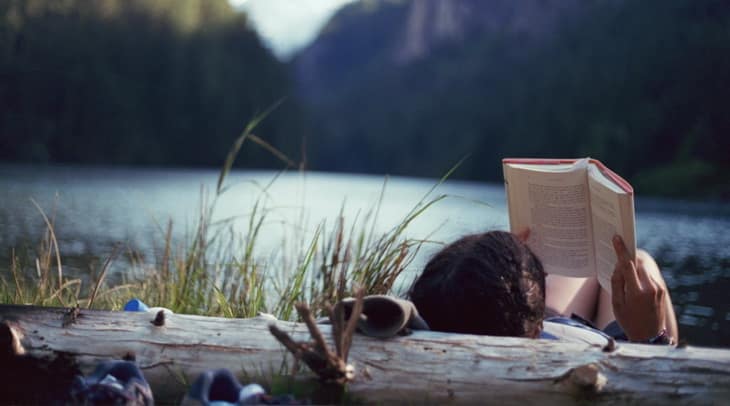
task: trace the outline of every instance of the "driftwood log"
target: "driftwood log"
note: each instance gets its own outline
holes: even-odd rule
[[[730,350],[689,347],[681,348],[617,343],[614,349],[555,341],[451,334],[432,332],[416,332],[411,335],[384,340],[355,335],[348,360],[355,368],[355,379],[348,384],[348,394],[366,402],[442,403],[449,402],[521,404],[543,402],[656,403],[725,403],[730,401]],[[290,373],[292,358],[268,331],[269,319],[235,319],[169,314],[161,320],[150,313],[96,311],[11,305],[0,305],[0,365],[3,397],[20,396],[20,403],[35,400],[61,392],[73,373],[89,373],[97,362],[108,359],[136,359],[160,403],[177,400],[196,376],[205,369],[226,367],[251,381],[266,383],[272,376]],[[276,321],[276,325],[297,340],[309,340],[309,334],[304,324]],[[324,336],[331,345],[330,326],[321,326]]]

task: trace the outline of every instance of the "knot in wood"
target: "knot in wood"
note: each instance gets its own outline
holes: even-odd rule
[[[65,328],[72,324],[76,323],[81,314],[80,308],[77,304],[77,306],[69,309],[63,314],[62,321],[62,327]]]
[[[600,392],[606,384],[607,380],[605,376],[600,372],[599,367],[593,363],[591,364],[583,365],[575,368],[570,372],[569,379],[572,384],[579,388],[593,392]]]
[[[611,337],[610,336],[607,343],[602,349],[602,351],[605,352],[610,352],[608,353],[615,351],[617,346],[616,343],[615,339]]]
[[[156,315],[155,318],[149,322],[158,327],[164,326],[165,322],[165,314],[164,310],[159,310]]]

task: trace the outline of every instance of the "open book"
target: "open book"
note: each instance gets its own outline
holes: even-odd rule
[[[517,232],[529,226],[530,233],[527,243],[542,262],[547,273],[576,277],[597,276],[600,285],[610,293],[611,289],[610,279],[617,260],[611,239],[616,233],[622,237],[631,255],[635,256],[636,252],[633,190],[630,184],[595,159],[528,159],[508,158],[503,160],[503,167],[511,231]]]

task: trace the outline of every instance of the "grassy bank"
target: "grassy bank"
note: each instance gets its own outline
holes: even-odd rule
[[[451,172],[447,173],[400,221],[383,234],[374,232],[387,180],[383,185],[379,202],[360,218],[345,219],[342,210],[332,225],[322,220],[312,234],[304,234],[305,224],[291,224],[275,254],[261,252],[258,248],[264,224],[272,210],[266,206],[268,190],[277,179],[262,187],[251,212],[244,218],[215,220],[216,205],[229,188],[226,179],[245,140],[255,142],[290,167],[296,165],[273,147],[251,133],[268,111],[252,121],[235,142],[224,162],[214,192],[201,188],[199,210],[195,223],[182,240],[172,237],[181,233],[171,221],[158,226],[157,250],[150,258],[119,248],[111,249],[87,279],[70,278],[64,274],[63,253],[59,249],[53,224],[54,208],[42,207],[33,201],[46,226],[45,234],[35,248],[11,255],[8,275],[0,275],[0,302],[119,310],[131,298],[136,297],[151,305],[167,307],[177,313],[249,318],[265,311],[285,320],[295,319],[294,304],[303,300],[318,313],[328,303],[350,296],[355,286],[363,286],[368,294],[393,293],[394,284],[425,241],[406,238],[404,232],[412,221],[445,196],[434,196],[433,191]],[[122,272],[122,279],[108,277],[112,264],[123,256],[130,268]]]
[[[214,193],[201,192],[199,215],[191,232],[183,239],[172,238],[180,233],[172,222],[159,226],[157,252],[145,262],[139,254],[115,248],[93,269],[88,279],[68,278],[64,272],[64,256],[56,241],[51,209],[38,207],[39,213],[45,220],[46,228],[44,236],[33,249],[12,254],[9,272],[0,279],[0,301],[4,303],[18,303],[48,306],[79,306],[83,308],[118,310],[133,296],[151,305],[169,307],[173,312],[230,317],[253,317],[259,312],[272,313],[281,319],[290,320],[296,317],[293,307],[295,302],[304,301],[319,311],[327,302],[331,303],[350,295],[354,286],[363,286],[369,294],[392,293],[395,282],[425,241],[406,238],[404,232],[410,223],[441,197],[426,197],[386,233],[373,232],[378,219],[379,203],[360,219],[346,219],[340,214],[331,224],[321,221],[312,234],[304,235],[302,224],[294,224],[274,254],[256,249],[262,237],[262,227],[271,211],[264,205],[265,188],[247,218],[213,221],[218,199],[226,192],[224,187]],[[122,279],[109,277],[111,266],[116,262],[130,263],[129,270],[122,274]]]

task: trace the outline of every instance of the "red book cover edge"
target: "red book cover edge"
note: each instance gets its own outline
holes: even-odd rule
[[[505,158],[502,160],[503,164],[510,163],[522,164],[545,165],[568,164],[575,163],[578,159],[533,158]],[[589,162],[594,164],[610,179],[628,194],[632,195],[634,194],[633,187],[625,180],[607,167],[597,159],[589,158]]]

